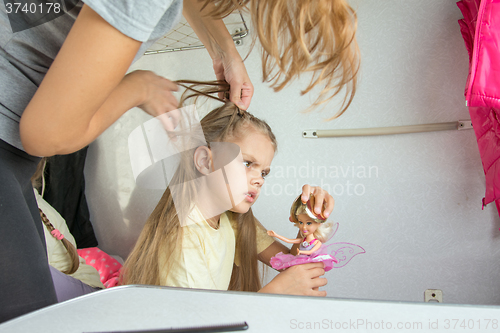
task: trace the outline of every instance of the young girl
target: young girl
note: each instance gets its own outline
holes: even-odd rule
[[[253,215],[251,207],[258,198],[277,146],[276,140],[270,128],[265,122],[238,108],[232,102],[212,111],[200,121],[207,144],[187,153],[187,158],[181,158],[182,162],[157,206],[149,218],[123,268],[122,284],[145,284],[225,290],[257,291],[309,295],[327,295],[316,289],[326,283],[326,279],[319,278],[324,272],[322,263],[308,264],[279,274],[270,284],[261,289],[257,259],[268,264],[271,257],[280,251],[289,252],[287,248],[273,240]],[[235,201],[231,209],[215,216],[200,208],[207,201],[215,206],[225,190],[224,184],[216,190],[219,185],[210,184],[212,191],[200,198],[200,193],[208,193],[193,187],[191,179],[207,179],[207,183],[211,182],[208,176],[215,174],[217,162],[213,147],[217,143],[234,143],[241,149],[241,162],[246,172],[244,198],[242,202]],[[182,184],[183,205],[174,204],[172,191],[173,185]],[[315,191],[327,199],[331,212],[333,198],[320,189],[304,186],[306,192]],[[180,220],[178,216],[188,216],[189,223]],[[233,193],[233,197],[238,197],[239,193]]]

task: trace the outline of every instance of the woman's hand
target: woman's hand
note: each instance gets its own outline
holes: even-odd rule
[[[304,204],[309,200],[309,195],[313,194],[315,198],[315,202],[314,211],[317,214],[321,214],[326,218],[328,218],[330,214],[333,210],[335,201],[331,195],[325,190],[318,186],[311,186],[306,184],[302,188],[302,192],[301,199]]]
[[[207,50],[213,61],[213,67],[217,80],[224,80],[228,82],[230,86],[230,100],[244,110],[248,110],[254,89],[240,55],[236,49],[234,42],[224,23],[221,19],[215,19],[209,15],[215,8],[215,4],[212,2],[193,0],[183,0],[183,14],[187,21]],[[222,92],[219,97],[224,98]]]
[[[308,263],[306,264],[296,265],[289,268],[279,274],[268,284],[258,292],[294,295],[315,296],[326,296],[326,291],[319,291],[318,288],[327,285],[327,278],[320,278],[320,276],[324,275],[324,267],[323,263]]]
[[[136,70],[126,75],[123,80],[128,82],[134,86],[137,91],[141,92],[142,99],[138,106],[147,113],[159,120],[172,139],[176,136],[172,133],[180,120],[181,115],[178,109],[178,101],[171,91],[177,91],[179,87],[175,83],[150,71],[142,70]]]
[[[213,67],[217,80],[224,80],[228,82],[230,86],[230,101],[234,103],[243,110],[247,110],[250,104],[251,99],[253,95],[254,89],[240,55],[235,51],[231,56],[227,55],[217,58],[213,60]],[[225,96],[220,96],[218,97],[222,98]]]
[[[128,81],[136,87],[136,89],[142,93],[142,100],[138,106],[146,112],[154,117],[158,116],[170,111],[176,110],[178,107],[178,101],[171,91],[177,91],[179,87],[175,83],[150,71],[142,70],[136,70],[126,75],[123,80]]]

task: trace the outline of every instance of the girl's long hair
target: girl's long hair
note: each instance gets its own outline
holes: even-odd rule
[[[235,10],[244,10],[249,9],[254,29],[262,47],[262,62],[263,80],[269,82],[275,91],[279,91],[302,73],[311,73],[311,79],[308,85],[301,93],[305,94],[317,87],[321,88],[319,95],[311,108],[327,102],[344,91],[344,96],[340,110],[332,119],[341,115],[350,105],[355,95],[357,84],[357,76],[360,66],[359,51],[355,36],[357,25],[357,17],[356,13],[346,0],[199,0],[204,2],[205,7],[212,8],[207,14],[217,18],[225,17]]]
[[[124,264],[121,279],[121,284],[139,284],[160,285],[160,274],[168,272],[174,259],[179,256],[182,245],[182,228],[178,216],[187,216],[181,214],[176,210],[183,209],[189,212],[196,194],[194,189],[186,181],[197,177],[195,168],[193,164],[193,153],[183,154],[181,164],[155,209],[148,219],[134,248]],[[268,136],[276,151],[277,146],[276,139],[267,123],[240,109],[234,103],[226,102],[222,106],[211,111],[200,122],[207,142],[222,142],[231,138],[240,138],[250,132],[255,131]],[[256,222],[251,209],[246,214],[231,213],[237,222],[237,236],[236,241],[238,253],[234,255],[240,258],[240,267],[234,266],[229,289],[245,291],[258,291],[261,287],[257,262],[256,231]],[[173,202],[171,188],[175,184],[182,184],[182,199],[186,198],[185,203],[181,208]],[[227,91],[228,86],[219,82],[202,83],[211,87],[212,92]],[[197,97],[206,93],[194,93],[187,97],[182,97],[183,102],[186,98]],[[180,85],[184,85],[187,81],[180,81]]]

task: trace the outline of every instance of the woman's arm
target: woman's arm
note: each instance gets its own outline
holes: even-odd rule
[[[214,19],[208,15],[215,7],[210,3],[202,10],[204,2],[197,0],[183,0],[183,12],[184,16],[196,34],[208,51],[213,61],[213,65],[217,80],[226,80],[230,85],[230,100],[245,110],[249,107],[250,101],[252,97],[254,89],[246,70],[241,57],[236,49],[234,42],[225,25],[221,19]]]
[[[148,71],[138,71],[124,76],[142,43],[123,34],[108,23],[89,7],[84,5],[63,45],[37,91],[22,115],[20,124],[21,140],[26,151],[30,154],[40,156],[49,156],[74,152],[89,144],[124,113],[133,107],[140,106],[154,116],[177,108],[177,101],[170,91],[178,89],[175,84]]]

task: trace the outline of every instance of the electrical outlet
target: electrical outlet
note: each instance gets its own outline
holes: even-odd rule
[[[436,289],[426,289],[424,293],[424,302],[437,302],[442,303],[443,301],[443,295],[442,290]]]

